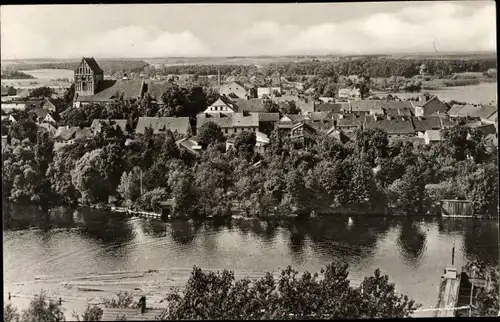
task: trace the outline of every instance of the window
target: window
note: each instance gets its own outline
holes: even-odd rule
[[[228,134],[228,129],[226,127],[225,132],[225,134]]]

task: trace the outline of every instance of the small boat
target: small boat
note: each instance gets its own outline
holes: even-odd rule
[[[349,217],[348,220],[348,226],[352,226],[353,225],[353,221],[351,217]]]

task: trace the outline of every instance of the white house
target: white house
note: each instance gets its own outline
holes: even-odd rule
[[[229,99],[226,99],[220,98],[216,101],[206,109],[203,113],[234,113],[236,112],[236,108],[232,102],[231,103]]]
[[[442,141],[441,133],[440,130],[427,130],[424,135],[424,140],[426,145]]]

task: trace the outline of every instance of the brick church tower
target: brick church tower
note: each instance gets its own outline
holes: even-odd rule
[[[94,95],[97,91],[99,83],[103,81],[103,71],[96,62],[94,58],[86,58],[84,57],[78,66],[74,73],[75,79],[74,78],[75,88],[75,98],[81,96],[87,96]]]

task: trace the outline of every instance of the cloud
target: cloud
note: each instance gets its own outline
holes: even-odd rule
[[[494,4],[489,3],[475,10],[468,10],[460,4],[452,3],[436,3],[421,6],[411,6],[394,13],[379,13],[355,19],[339,22],[332,21],[301,28],[294,25],[280,25],[274,22],[264,21],[256,23],[248,28],[242,35],[238,42],[238,48],[233,48],[234,54],[245,55],[245,51],[250,52],[258,51],[264,54],[294,54],[357,53],[412,52],[425,52],[433,51],[434,40],[439,51],[461,51],[496,50],[496,21]]]
[[[218,27],[193,29],[192,23],[176,26],[179,31],[172,32],[172,27],[162,27],[161,21],[153,22],[140,13],[126,14],[117,11],[116,15],[102,15],[97,18],[86,11],[79,16],[81,8],[75,8],[75,12],[53,7],[52,14],[56,9],[65,17],[56,24],[46,24],[46,15],[37,13],[40,8],[20,8],[8,11],[2,8],[1,43],[1,58],[75,58],[84,55],[100,57],[208,56],[212,55],[231,56],[306,54],[330,54],[412,52],[432,52],[434,40],[439,51],[469,51],[496,50],[496,25],[495,4],[491,2],[476,3],[472,6],[454,2],[428,3],[408,4],[405,8],[395,12],[383,11],[368,15],[353,17],[345,17],[341,20],[328,19],[305,25],[303,19],[297,19],[297,22],[279,23],[275,20],[255,21],[248,25],[230,23],[235,28]],[[80,22],[90,20],[97,22],[111,21],[108,27],[94,25],[88,26]],[[76,24],[67,21],[81,21]],[[199,36],[192,31],[198,30]],[[121,21],[130,22],[124,25]]]
[[[70,41],[51,41],[50,38],[27,29],[20,25],[16,24],[2,29],[2,58],[54,57],[61,58],[71,58],[83,56],[110,57],[132,58],[137,57],[182,56],[201,56],[210,54],[208,47],[190,32],[186,31],[175,33],[164,31],[156,27],[141,27],[132,25],[110,30],[99,35],[86,35],[82,37],[68,37]]]

